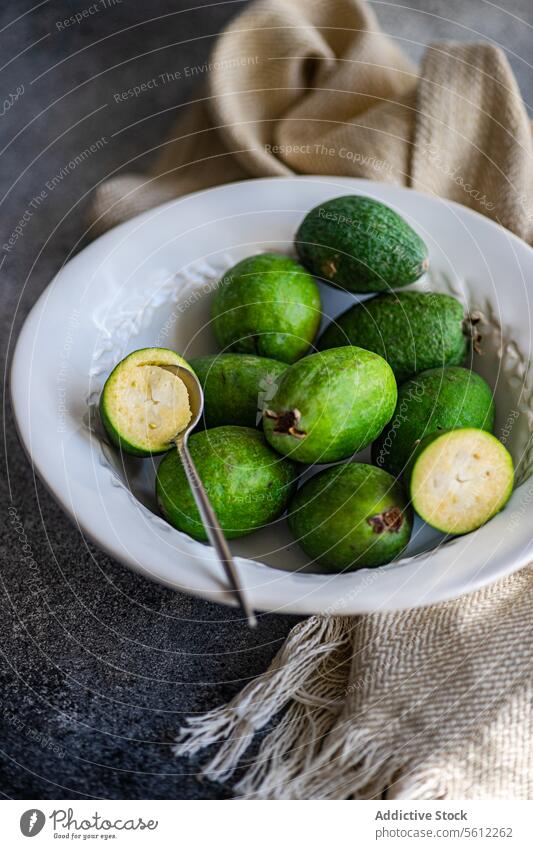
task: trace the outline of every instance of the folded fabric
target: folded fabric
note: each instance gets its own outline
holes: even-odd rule
[[[285,710],[234,787],[236,792],[249,798],[268,799],[527,799],[533,796],[533,653],[532,644],[533,570],[530,566],[496,584],[459,599],[416,610],[356,617],[312,617],[294,628],[267,672],[249,685],[226,706],[189,719],[175,746],[176,755],[192,755],[217,742],[219,748],[203,771],[207,778],[226,781],[238,766],[257,731]]]

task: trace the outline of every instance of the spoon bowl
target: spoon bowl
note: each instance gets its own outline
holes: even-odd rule
[[[171,441],[175,442],[178,437],[183,437],[191,433],[199,422],[203,412],[204,404],[204,396],[202,387],[196,375],[190,369],[183,366],[171,364],[160,365],[160,368],[170,372],[180,379],[185,385],[188,395],[191,414],[191,418],[185,429],[176,433]]]

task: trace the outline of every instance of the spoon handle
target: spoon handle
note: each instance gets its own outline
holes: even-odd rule
[[[210,542],[215,549],[234,593],[246,617],[249,626],[253,628],[257,625],[257,620],[244,591],[241,584],[233,558],[217,517],[208,497],[188,449],[186,437],[180,436],[175,441],[177,450],[182,463],[206,532]]]

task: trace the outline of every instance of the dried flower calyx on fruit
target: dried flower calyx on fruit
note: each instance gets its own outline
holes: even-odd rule
[[[283,411],[279,414],[271,410],[265,410],[264,416],[268,418],[276,421],[276,425],[273,431],[276,434],[288,434],[297,438],[302,439],[307,435],[305,431],[301,430],[297,427],[301,419],[301,412],[297,409]]]

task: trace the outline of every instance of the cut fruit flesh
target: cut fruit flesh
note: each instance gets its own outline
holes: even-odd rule
[[[414,509],[427,523],[445,533],[458,534],[468,533],[484,524],[504,506],[512,491],[514,474],[511,456],[496,437],[484,430],[470,428],[447,431],[432,435],[421,443],[411,469],[410,482],[410,491]]]
[[[188,394],[184,383],[179,377],[158,365],[135,365],[122,371],[112,391],[110,400],[114,401],[114,418],[117,429],[123,434],[127,440],[151,449],[166,445],[181,431],[186,427],[191,417]]]
[[[182,379],[164,366],[171,365],[186,365],[185,361],[173,352],[162,349],[144,349],[128,356],[117,366],[105,385],[101,402],[102,419],[112,440],[128,453],[157,453],[167,450],[175,436],[185,428],[191,419],[191,413],[187,389]]]

